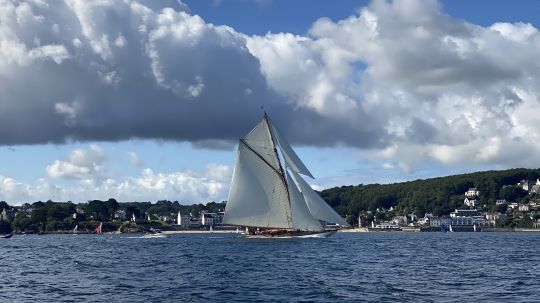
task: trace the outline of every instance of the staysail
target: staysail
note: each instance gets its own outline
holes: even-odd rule
[[[309,210],[314,217],[320,220],[325,221],[331,223],[335,223],[345,227],[349,227],[350,225],[312,189],[310,185],[299,175],[293,171],[293,175],[307,203]]]
[[[346,223],[336,212],[332,213],[316,203],[322,203],[331,209],[319,196],[320,201],[312,202],[313,206],[308,202],[308,198],[314,200],[301,184],[295,185],[295,180],[303,180],[298,174],[312,175],[289,145],[273,125],[265,114],[263,119],[245,138],[240,140],[237,157],[227,204],[223,221],[224,224],[252,227],[273,228],[307,231],[322,231],[323,227],[319,220],[341,224],[347,227]],[[281,163],[277,149],[278,147],[285,162],[285,169]],[[312,208],[317,210],[321,218],[314,214]],[[294,178],[289,174],[288,169],[294,174]],[[314,196],[318,196],[312,189]],[[336,215],[340,220],[332,216]],[[331,217],[333,220],[325,220]]]
[[[292,181],[291,177],[287,171],[287,180],[291,181],[289,186],[290,194],[291,205],[293,218],[293,223],[294,229],[300,230],[319,231],[323,230],[322,226],[318,220],[312,216],[302,194],[297,187]]]
[[[273,124],[269,123],[271,129],[272,135],[274,135],[281,150],[287,167],[296,172],[303,174],[312,178],[314,178],[303,162],[300,159],[285,139],[281,135]],[[266,120],[269,121],[268,117]]]

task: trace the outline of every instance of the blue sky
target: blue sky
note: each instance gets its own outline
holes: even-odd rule
[[[536,88],[540,67],[531,63],[539,44],[539,0],[505,1],[369,1],[187,0],[167,11],[167,2],[132,1],[131,5],[108,2],[71,2],[55,6],[21,2],[5,9],[8,22],[0,28],[0,41],[11,47],[0,51],[0,132],[0,199],[16,203],[48,199],[81,201],[113,197],[123,200],[179,200],[186,203],[225,199],[235,159],[235,139],[244,135],[261,116],[260,105],[264,106],[317,179],[309,182],[318,188],[363,183],[388,183],[481,170],[539,166],[535,156],[540,149],[535,138],[540,134],[534,115],[539,108]],[[30,91],[24,83],[36,83]]]

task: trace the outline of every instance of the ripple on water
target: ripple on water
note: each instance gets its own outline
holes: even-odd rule
[[[142,239],[130,236],[63,235],[19,236],[0,242],[0,268],[5,269],[0,276],[0,301],[78,302],[82,301],[143,302],[260,302],[277,301],[300,302],[391,302],[399,301],[426,302],[484,301],[489,302],[520,302],[533,301],[540,296],[540,291],[536,286],[540,270],[540,235],[524,233],[419,233],[415,234],[393,233],[365,233],[361,234],[338,234],[330,239],[251,240],[232,235],[175,235],[159,239]]]

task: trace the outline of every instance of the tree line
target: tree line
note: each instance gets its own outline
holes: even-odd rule
[[[540,178],[540,169],[527,169],[520,168],[498,171],[488,171],[442,177],[391,184],[376,184],[334,187],[320,192],[321,197],[341,215],[357,218],[359,214],[369,211],[373,212],[379,209],[393,207],[396,214],[404,215],[412,213],[422,217],[425,213],[432,213],[439,216],[447,215],[455,209],[463,207],[464,193],[470,188],[476,187],[480,192],[478,199],[482,205],[486,205],[487,210],[497,211],[496,200],[503,199],[509,202],[525,203],[532,199],[539,198],[535,195],[530,195],[516,184],[523,180],[535,181]]]
[[[197,217],[202,211],[211,212],[224,211],[225,203],[210,202],[205,204],[182,205],[177,201],[160,200],[155,203],[147,202],[117,202],[114,198],[105,201],[97,200],[92,200],[85,203],[59,202],[48,201],[44,202],[40,201],[32,203],[26,203],[20,206],[12,206],[4,201],[0,201],[0,212],[5,211],[5,216],[0,217],[0,234],[14,232],[50,232],[62,230],[70,230],[78,225],[81,230],[92,230],[101,222],[122,221],[115,218],[118,210],[124,210],[125,221],[134,218],[138,219],[150,217],[158,221],[158,216],[166,215],[171,216],[176,215],[179,211],[184,214],[190,214]],[[107,224],[108,229],[113,229],[116,224]]]

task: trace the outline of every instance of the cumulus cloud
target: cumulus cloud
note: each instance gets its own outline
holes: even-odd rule
[[[496,164],[504,166],[538,166],[540,125],[536,122],[540,103],[538,96],[540,33],[530,23],[498,23],[484,27],[446,16],[440,2],[414,0],[374,1],[348,18],[336,22],[326,18],[318,19],[304,36],[281,33],[249,37],[228,26],[216,26],[191,13],[182,2],[66,0],[53,5],[40,1],[0,1],[0,52],[0,145],[102,140],[108,141],[143,138],[189,141],[200,147],[223,147],[248,131],[260,117],[260,105],[264,106],[291,143],[324,146],[342,144],[364,148],[374,157],[382,157],[404,170],[410,170],[423,161],[435,161],[446,165],[467,164]],[[77,178],[96,173],[67,161],[50,164],[52,176]]]
[[[86,171],[80,172],[81,167],[71,163],[63,162],[61,177],[73,177],[77,179],[75,186],[60,186],[49,180],[41,179],[35,184],[25,184],[9,177],[0,176],[0,195],[8,201],[15,203],[52,199],[58,201],[72,200],[74,202],[84,202],[90,199],[107,199],[113,197],[120,201],[155,201],[161,199],[175,200],[185,203],[202,203],[210,201],[221,201],[226,199],[232,171],[228,166],[217,164],[208,164],[204,170],[200,171],[187,170],[170,173],[159,173],[149,169],[143,169],[138,176],[120,179],[110,178],[89,178]],[[74,166],[78,169],[67,169],[67,166]],[[81,162],[88,163],[86,158]]]
[[[499,23],[484,27],[458,20],[444,14],[438,1],[397,0],[393,1],[374,1],[355,16],[336,22],[323,18],[314,23],[307,38],[283,33],[249,38],[248,47],[261,60],[261,67],[270,85],[278,91],[292,96],[297,107],[311,109],[325,117],[339,116],[347,123],[347,127],[366,129],[362,124],[366,121],[375,129],[383,128],[384,132],[378,140],[385,146],[368,145],[379,152],[368,155],[397,160],[401,169],[409,171],[421,162],[434,161],[448,165],[495,164],[506,166],[540,166],[537,155],[540,149],[537,139],[540,129],[533,119],[539,114],[538,85],[540,70],[535,58],[540,46],[538,30],[528,23]],[[298,85],[293,85],[291,79],[301,79]],[[358,140],[366,139],[358,133]]]
[[[53,163],[47,166],[46,169],[47,176],[54,179],[91,179],[101,177],[105,174],[102,169],[102,164],[107,160],[105,153],[102,148],[96,145],[91,145],[89,149],[76,149],[72,151],[66,161],[57,160]]]

